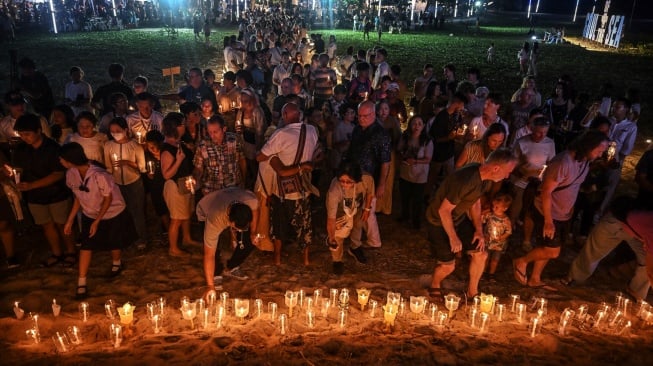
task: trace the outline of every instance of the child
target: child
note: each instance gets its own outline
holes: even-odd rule
[[[489,63],[493,63],[494,53],[495,52],[494,47],[494,43],[491,43],[491,44],[487,51],[487,62]]]
[[[493,197],[491,211],[483,216],[484,228],[484,232],[486,240],[486,247],[489,253],[488,259],[489,263],[487,274],[488,279],[492,282],[495,281],[494,277],[500,258],[507,248],[508,240],[512,233],[512,225],[507,212],[512,202],[512,197],[508,194],[504,193],[500,193]]]

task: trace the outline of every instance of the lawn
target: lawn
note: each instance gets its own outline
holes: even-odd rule
[[[49,78],[56,96],[62,97],[70,66],[80,65],[86,71],[86,79],[94,88],[109,80],[105,70],[110,62],[119,62],[126,65],[126,79],[130,80],[141,73],[151,80],[151,90],[158,93],[170,92],[170,81],[161,76],[161,68],[180,65],[183,72],[194,66],[218,70],[222,64],[222,37],[233,33],[236,29],[222,28],[214,31],[212,36],[214,47],[207,49],[202,42],[194,41],[191,29],[181,29],[178,38],[170,38],[159,29],[146,29],[54,35],[32,33],[18,34],[19,41],[11,45],[3,44],[5,49],[16,48],[20,57],[28,56],[33,58],[39,67]],[[371,34],[372,41],[364,41],[362,35],[348,30],[314,30],[327,36],[334,33],[338,41],[338,53],[343,54],[348,46],[367,49],[379,44],[389,50],[388,62],[402,65],[402,77],[410,86],[426,62],[439,67],[447,63],[454,63],[461,72],[472,66],[480,67],[484,83],[492,90],[510,95],[520,84],[516,54],[522,43],[528,39],[524,26],[500,27],[493,24],[481,28],[477,35],[473,29],[467,31],[464,25],[448,25],[447,30],[402,34],[383,34],[381,42],[377,42],[375,34]],[[645,112],[642,117],[643,125],[650,125],[651,118],[647,113],[653,96],[650,88],[653,57],[650,47],[625,43],[627,49],[616,52],[594,51],[570,44],[543,45],[539,64],[538,86],[544,96],[549,94],[557,77],[564,73],[572,75],[579,90],[596,96],[600,84],[608,81],[614,84],[617,95],[622,95],[628,87],[636,87],[642,91],[643,108]],[[8,90],[8,63],[1,63],[0,68],[0,89]],[[486,51],[492,41],[496,45],[495,63],[486,64]],[[541,37],[544,28],[536,30]]]

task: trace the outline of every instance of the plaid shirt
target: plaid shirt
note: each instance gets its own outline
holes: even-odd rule
[[[217,145],[209,139],[201,141],[197,148],[193,162],[194,167],[202,170],[201,187],[203,194],[205,194],[231,186],[238,186],[243,184],[243,178],[239,166],[239,161],[244,158],[243,151],[240,139],[233,133],[227,132],[224,137],[222,144]]]

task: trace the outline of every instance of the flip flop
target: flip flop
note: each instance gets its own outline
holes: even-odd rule
[[[519,270],[515,264],[515,262],[513,259],[513,269],[514,277],[517,282],[523,286],[527,286],[527,282],[528,280],[526,274]]]

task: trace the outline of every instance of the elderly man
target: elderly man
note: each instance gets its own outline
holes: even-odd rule
[[[293,103],[288,103],[282,109],[281,117],[284,122],[284,126],[276,131],[262,148],[257,157],[257,161],[262,162],[269,160],[270,165],[276,174],[276,181],[280,181],[280,177],[287,177],[295,175],[310,174],[312,170],[312,161],[316,150],[318,137],[316,127],[302,123],[300,117],[301,113],[299,107]],[[296,241],[303,251],[303,260],[305,265],[309,264],[309,253],[308,246],[312,240],[312,226],[310,200],[309,200],[311,192],[305,191],[305,187],[296,187],[296,191],[282,184],[276,189],[272,189],[271,198],[272,235],[274,242],[275,264],[281,265],[281,252],[282,242]]]
[[[239,267],[253,250],[256,242],[256,231],[259,205],[255,193],[236,187],[230,187],[225,189],[213,192],[203,197],[198,204],[196,211],[199,221],[205,221],[204,238],[204,271],[206,281],[209,291],[221,288],[222,275],[245,281],[248,277],[241,272]],[[226,267],[222,264],[221,257],[218,247],[220,235],[229,228],[230,249],[234,252],[226,263]]]
[[[555,290],[541,281],[541,275],[548,261],[559,256],[565,229],[573,214],[573,209],[580,187],[588,173],[590,162],[601,156],[608,146],[607,136],[599,131],[590,130],[581,135],[571,143],[568,149],[560,153],[549,163],[544,175],[539,194],[530,207],[524,207],[524,216],[525,226],[533,224],[534,231],[542,240],[542,245],[533,249],[524,256],[513,260],[514,277],[522,285],[532,287],[538,287],[550,290]],[[533,262],[533,270],[530,278],[526,276],[527,265]],[[525,231],[524,242],[530,242],[530,236]]]
[[[508,177],[511,172],[517,164],[517,159],[509,150],[501,148],[492,152],[483,164],[471,163],[459,169],[447,177],[437,191],[433,200],[427,209],[426,214],[428,225],[428,237],[437,262],[435,268],[429,294],[432,298],[441,298],[443,294],[442,281],[455,270],[455,261],[456,253],[463,251],[471,257],[469,272],[469,283],[465,293],[468,298],[474,297],[478,292],[478,284],[484,269],[487,256],[481,218],[481,197],[492,188],[492,182],[499,182]]]

